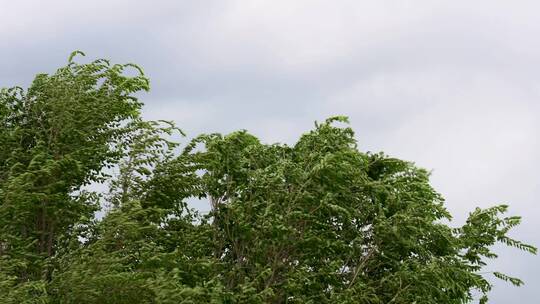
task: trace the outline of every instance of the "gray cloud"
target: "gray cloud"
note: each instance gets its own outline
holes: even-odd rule
[[[499,1],[384,1],[167,1],[143,2],[102,0],[83,3],[68,1],[5,1],[0,12],[0,86],[28,84],[35,73],[50,72],[65,63],[68,53],[76,49],[84,50],[90,58],[105,57],[121,62],[131,61],[141,65],[152,80],[152,92],[141,96],[147,104],[145,115],[151,118],[173,119],[191,135],[201,132],[227,132],[237,129],[247,129],[268,141],[292,142],[315,121],[336,114],[349,115],[363,150],[382,150],[395,156],[416,161],[418,165],[433,170],[433,183],[447,199],[448,207],[460,222],[473,207],[509,202],[512,213],[524,215],[524,222],[514,235],[540,245],[537,222],[540,216],[536,203],[540,193],[539,165],[540,145],[540,83],[536,74],[540,66],[540,24],[536,16],[540,5],[533,1],[514,3]],[[526,279],[526,287],[515,288],[499,283],[493,291],[493,303],[510,303],[519,298],[521,303],[535,303],[535,287],[540,284],[538,259],[501,248],[501,258],[491,265]]]

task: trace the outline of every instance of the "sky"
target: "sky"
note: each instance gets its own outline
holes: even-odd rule
[[[0,87],[29,84],[36,73],[51,72],[65,64],[72,50],[83,50],[89,60],[104,57],[119,63],[133,62],[142,66],[151,81],[152,90],[140,97],[145,103],[144,115],[148,118],[173,120],[189,135],[246,129],[269,143],[277,142],[292,143],[317,122],[334,115],[348,115],[362,151],[383,151],[392,156],[412,161],[432,172],[432,184],[446,199],[448,208],[459,224],[475,206],[485,207],[508,202],[511,214],[523,215],[523,223],[511,235],[540,246],[539,228],[540,168],[540,20],[538,14],[540,3],[536,1],[390,0],[363,1],[357,0],[294,0],[144,1],[110,0],[76,1],[0,0]],[[519,289],[497,280],[489,303],[535,303],[540,282],[540,258],[513,250],[497,249],[501,258],[490,264],[486,270],[497,270],[523,278],[527,284]]]

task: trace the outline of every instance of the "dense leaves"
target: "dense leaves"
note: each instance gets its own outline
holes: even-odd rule
[[[72,56],[68,65],[52,75],[38,75],[29,89],[3,89],[0,94],[0,290],[3,303],[387,303],[453,303],[486,302],[493,277],[521,286],[520,280],[499,272],[485,273],[486,259],[497,257],[490,248],[498,242],[535,254],[536,248],[509,237],[507,232],[521,222],[519,216],[503,217],[508,206],[498,206],[484,210],[476,209],[462,227],[452,227],[443,199],[430,185],[428,172],[408,162],[378,154],[360,152],[345,117],[330,118],[302,136],[295,145],[264,144],[244,130],[223,136],[219,134],[200,135],[189,142],[182,148],[170,138],[183,133],[170,122],[144,122],[140,116],[141,103],[132,94],[148,88],[148,81],[137,66],[112,64],[104,59],[81,65],[73,62]],[[106,183],[109,190],[106,194],[89,191],[87,185],[98,182]],[[204,215],[188,207],[195,202],[210,205],[211,211]],[[135,69],[135,76],[127,76],[126,68]],[[99,209],[102,219],[94,217]]]

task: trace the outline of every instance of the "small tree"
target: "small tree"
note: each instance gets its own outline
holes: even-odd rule
[[[29,298],[38,298],[38,294],[44,294],[44,283],[50,280],[57,253],[63,250],[69,240],[76,238],[76,227],[89,221],[99,207],[94,196],[81,191],[83,185],[105,179],[102,168],[114,165],[123,155],[121,143],[128,138],[130,131],[125,125],[139,118],[141,104],[132,94],[141,90],[148,90],[150,84],[136,65],[112,65],[106,60],[99,60],[86,64],[78,64],[72,61],[74,56],[83,53],[75,52],[69,57],[69,64],[52,75],[38,74],[27,91],[20,88],[1,89],[0,94],[0,282],[1,293],[7,300],[11,294],[28,293]],[[122,71],[127,68],[135,68],[140,74],[133,77],[125,76]],[[15,298],[14,303],[23,303]]]

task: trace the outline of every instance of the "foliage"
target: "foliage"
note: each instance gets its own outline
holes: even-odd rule
[[[103,59],[80,65],[72,61],[74,53],[66,66],[51,75],[39,74],[26,92],[19,88],[3,89],[0,94],[0,290],[3,303],[401,303],[470,303],[480,294],[480,302],[485,303],[491,286],[490,276],[482,271],[488,259],[497,257],[490,248],[498,242],[535,254],[536,248],[509,237],[508,232],[520,222],[519,216],[503,217],[508,207],[503,205],[483,210],[477,208],[462,227],[454,228],[447,224],[451,219],[441,196],[429,185],[429,173],[411,163],[377,153],[361,153],[345,116],[330,118],[302,136],[295,145],[264,144],[244,130],[224,136],[219,134],[201,135],[192,140],[180,151],[171,136],[183,133],[170,122],[143,121],[140,115],[141,104],[133,94],[149,89],[148,81],[138,66],[113,64]],[[200,214],[187,206],[194,199],[208,201],[212,209],[209,214]],[[84,187],[95,182],[108,182],[109,194],[102,196]],[[523,281],[495,271],[492,276],[520,286]],[[93,214],[105,205],[103,220],[97,220]],[[128,77],[124,70],[131,67],[139,73]]]

